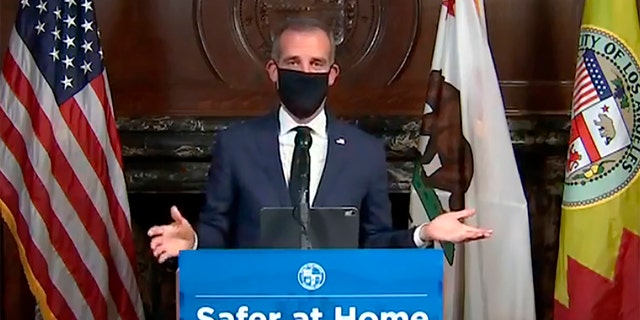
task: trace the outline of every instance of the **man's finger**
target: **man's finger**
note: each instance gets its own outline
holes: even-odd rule
[[[149,237],[153,237],[161,235],[164,233],[165,233],[166,226],[154,226],[149,229],[147,234]]]
[[[154,250],[164,242],[162,237],[155,237],[151,239],[150,246],[153,251]]]
[[[153,256],[157,258],[159,258],[160,255],[166,252],[166,248],[163,246],[159,246],[153,250]]]
[[[459,211],[451,213],[455,215],[457,219],[465,219],[474,215],[475,213],[475,209],[466,209]]]
[[[158,261],[159,263],[163,263],[164,262],[168,259],[174,257],[175,255],[168,252],[164,252],[159,256]]]
[[[478,236],[470,237],[467,238],[463,241],[466,242],[470,242],[478,240],[485,239],[486,237],[482,235],[476,235]]]
[[[469,234],[470,233],[483,233],[484,231],[483,229],[467,225],[464,225],[464,229],[463,229],[465,233]]]
[[[481,239],[488,238],[492,235],[492,230],[488,230],[470,227],[468,228],[471,228],[466,230],[465,235],[467,241],[477,240]]]
[[[464,230],[467,231],[479,232],[491,234],[493,231],[492,229],[488,229],[476,227],[470,225],[464,224]]]
[[[180,212],[176,206],[172,206],[171,209],[171,216],[174,221],[178,224],[181,224],[186,221],[184,217],[182,216]]]

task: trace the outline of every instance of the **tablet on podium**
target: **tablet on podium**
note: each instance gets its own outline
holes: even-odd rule
[[[260,213],[260,248],[283,248],[288,249],[301,248],[301,232],[306,231],[313,249],[344,248],[359,248],[359,232],[360,226],[358,209],[353,207],[324,207],[310,208],[308,215],[309,219],[306,228],[293,207],[268,207],[262,209]]]

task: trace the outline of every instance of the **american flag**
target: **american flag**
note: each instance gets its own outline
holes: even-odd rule
[[[604,75],[593,50],[586,49],[576,68],[573,96],[573,115],[579,114],[580,112],[596,103],[606,99],[612,96],[611,90]]]
[[[3,62],[0,80],[0,210],[18,245],[20,256],[31,288],[45,319],[143,319],[143,310],[135,275],[135,258],[128,201],[123,174],[120,148],[93,3],[89,0],[19,0],[19,10]]]

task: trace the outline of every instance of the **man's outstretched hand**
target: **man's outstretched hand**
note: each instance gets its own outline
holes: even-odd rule
[[[457,243],[476,240],[491,237],[493,230],[477,228],[464,224],[465,219],[475,214],[475,209],[466,209],[460,211],[445,213],[440,215],[430,222],[422,227],[420,233],[420,237],[425,241],[431,240],[438,241],[443,241]]]
[[[171,224],[159,226],[154,226],[148,230],[148,236],[152,238],[150,245],[152,252],[160,264],[170,258],[178,256],[179,251],[193,248],[195,241],[195,235],[194,230],[187,220],[183,217],[177,208],[174,205],[171,209],[171,216],[173,220]]]

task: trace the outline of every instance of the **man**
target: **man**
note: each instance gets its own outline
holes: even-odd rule
[[[281,104],[275,112],[245,122],[218,133],[209,170],[205,204],[201,212],[197,232],[175,207],[171,208],[173,224],[152,227],[149,232],[153,254],[161,264],[168,258],[177,256],[180,250],[199,248],[231,248],[256,247],[259,237],[259,212],[263,207],[292,206],[298,203],[300,195],[286,189],[301,183],[295,174],[291,174],[295,139],[308,139],[309,157],[308,203],[315,207],[353,206],[361,210],[361,247],[423,247],[431,240],[459,242],[489,237],[493,231],[468,226],[460,222],[473,214],[473,209],[444,214],[427,224],[408,230],[394,231],[391,226],[390,202],[387,189],[388,185],[387,168],[383,145],[373,137],[355,127],[338,121],[324,109],[328,88],[335,82],[340,70],[334,62],[335,46],[331,33],[318,21],[311,19],[291,19],[275,34],[271,60],[266,63],[266,70],[281,99]]]

